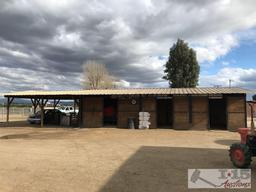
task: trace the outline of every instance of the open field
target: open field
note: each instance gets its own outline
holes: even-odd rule
[[[130,192],[143,191],[151,192],[160,191],[187,191],[187,168],[231,168],[233,167],[229,159],[227,149],[230,144],[239,140],[239,134],[225,131],[183,131],[165,130],[161,129],[157,130],[134,130],[109,128],[89,129],[37,128],[33,128],[26,124],[24,124],[20,127],[0,128],[0,191],[10,192],[33,191],[37,192],[44,191],[57,191],[66,192],[75,191],[82,192],[89,191],[108,192],[132,191]],[[256,161],[252,165],[252,184],[254,189],[256,182]]]

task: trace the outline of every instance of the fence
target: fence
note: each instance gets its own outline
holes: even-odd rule
[[[10,121],[25,120],[29,115],[30,114],[32,113],[32,108],[24,107],[10,107],[9,113],[9,117]],[[7,112],[6,108],[2,107],[0,107],[0,122],[2,122],[6,121],[6,116]]]

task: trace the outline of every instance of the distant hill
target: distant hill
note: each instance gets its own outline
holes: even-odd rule
[[[12,104],[12,105],[19,106],[29,106],[30,108],[31,104],[31,101],[30,100],[20,99],[19,100],[18,98],[14,100]],[[0,98],[0,106],[2,106],[6,105],[7,99],[3,98]]]
[[[21,106],[26,105],[31,106],[32,104],[30,99],[21,99],[17,98],[13,101],[12,105],[23,105]],[[71,106],[73,105],[73,101],[66,101],[64,100],[60,102],[61,105],[66,106]],[[5,103],[6,105],[7,99],[3,97],[0,97],[0,106],[3,106]]]

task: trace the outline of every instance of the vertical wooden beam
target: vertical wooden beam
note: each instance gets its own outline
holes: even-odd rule
[[[31,97],[31,101],[33,105],[33,112],[35,115],[36,112],[36,108],[37,110],[38,103],[37,99],[32,99]]]
[[[7,114],[6,119],[7,125],[9,122],[9,112],[11,111],[9,111],[11,103],[13,102],[14,98],[12,97],[13,98],[7,97],[7,106],[6,104],[7,110]]]
[[[192,97],[190,94],[188,97],[188,107],[189,111],[188,109],[189,113],[189,123],[192,123]]]
[[[42,128],[44,124],[44,99],[41,99],[40,109],[41,111],[41,116],[40,114],[41,118],[41,122],[40,120],[41,126]]]
[[[143,103],[143,99],[141,94],[139,97],[139,112],[143,112],[144,110]]]
[[[249,104],[251,111],[251,133],[254,134],[255,132],[254,119],[253,114],[254,116],[254,104],[253,103],[249,103]]]
[[[36,111],[38,105],[36,99],[35,102],[33,105],[34,107],[33,112],[35,115]]]
[[[56,108],[56,104],[55,106],[56,100],[55,98],[54,101],[54,111]]]
[[[45,99],[45,101],[42,97],[40,105],[41,113],[41,127],[45,126],[44,125],[44,108],[46,104],[48,101],[48,99]]]
[[[254,129],[254,108],[253,110],[254,106],[252,103],[251,108],[251,128]]]
[[[245,122],[245,126],[247,129],[248,124],[247,126],[247,105],[246,98],[246,94],[244,94],[244,108]]]
[[[83,127],[83,117],[84,119],[83,114],[83,101],[84,97],[82,96],[80,96],[79,107],[79,115],[78,113],[79,121],[79,126],[82,127]]]
[[[35,111],[36,113],[37,106],[41,105],[40,104],[40,99],[35,99],[36,107]]]
[[[173,128],[174,122],[174,101],[173,97],[174,99],[173,95],[170,95],[171,99],[171,116],[170,114],[171,118],[170,116],[171,120],[171,128]],[[157,110],[157,109],[156,108],[156,110]]]
[[[230,99],[228,98],[231,98],[227,96],[229,95],[223,95],[222,93],[222,98],[223,96],[222,100],[223,98],[225,102],[226,118],[226,129],[229,130],[230,130],[229,127],[229,117],[230,119],[229,115],[230,115],[229,111],[229,107]]]
[[[54,101],[54,110],[55,110],[60,101],[60,99],[56,100],[55,98]]]
[[[209,94],[207,97],[208,104],[207,108],[208,114],[208,120],[207,124],[209,124],[207,126],[209,127],[207,127],[209,131],[210,129],[210,103]]]
[[[9,122],[9,113],[10,103],[9,105],[10,101],[10,97],[7,97],[7,106],[6,104],[7,110],[7,114],[6,119],[7,125]]]
[[[76,99],[74,97],[73,106],[74,104],[73,111],[75,115],[76,113]]]
[[[30,99],[33,106],[33,110],[35,114],[35,104],[33,99],[32,98]]]

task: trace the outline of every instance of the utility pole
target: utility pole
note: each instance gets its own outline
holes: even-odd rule
[[[230,89],[232,85],[231,85],[233,80],[229,79],[229,87]]]

